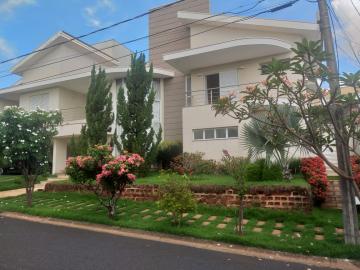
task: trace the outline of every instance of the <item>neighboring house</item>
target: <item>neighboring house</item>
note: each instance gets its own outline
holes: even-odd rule
[[[157,92],[157,101],[154,106],[155,118],[154,125],[162,124],[164,140],[179,140],[183,142],[184,152],[204,152],[206,158],[221,160],[223,149],[227,149],[232,155],[247,156],[239,138],[241,125],[235,120],[229,117],[216,116],[210,105],[228,92],[243,90],[247,85],[261,82],[265,77],[261,72],[261,65],[268,63],[272,58],[287,59],[292,55],[291,49],[300,39],[320,40],[319,25],[312,23],[263,19],[254,19],[241,21],[239,16],[220,16],[210,17],[209,0],[187,0],[177,5],[155,10],[149,15],[149,57],[154,66],[154,85]],[[130,59],[130,51],[113,40],[91,45],[75,39],[61,31],[41,47],[45,47],[66,40],[72,41],[42,52],[39,52],[29,56],[15,66],[12,72],[22,76],[22,80],[14,86],[1,90],[0,97],[2,103],[17,104],[31,110],[37,106],[47,109],[59,109],[63,114],[65,122],[59,129],[59,133],[54,140],[54,173],[64,171],[67,141],[72,134],[79,134],[81,127],[85,122],[84,108],[85,104],[85,95],[88,88],[91,64],[100,64],[104,67],[113,85],[112,90],[115,108],[116,91],[123,82]],[[86,55],[54,65],[38,67],[47,63],[87,51]],[[170,28],[175,30],[160,33]],[[45,80],[40,79],[49,76],[54,76]],[[25,71],[33,66],[35,70]],[[73,69],[81,69],[73,73]]]

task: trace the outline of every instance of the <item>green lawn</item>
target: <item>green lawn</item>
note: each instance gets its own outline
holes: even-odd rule
[[[0,191],[4,191],[9,190],[24,188],[24,181],[23,176],[19,175],[0,175]],[[47,179],[47,178],[43,176],[39,176],[38,181],[39,182]]]
[[[234,232],[235,222],[235,209],[231,209],[199,205],[197,212],[189,213],[185,218],[185,225],[181,227],[172,226],[169,215],[158,210],[156,202],[139,202],[123,200],[119,202],[116,220],[109,219],[104,208],[100,206],[95,196],[91,194],[79,193],[56,193],[36,192],[34,196],[34,207],[30,208],[24,206],[25,196],[0,200],[0,211],[15,211],[39,216],[60,218],[130,228],[161,232],[224,242],[304,254],[355,259],[360,259],[360,247],[344,245],[342,233],[338,230],[342,228],[341,217],[341,212],[336,210],[320,210],[316,209],[310,213],[268,210],[254,208],[246,210],[245,217],[249,222],[245,225],[245,235],[240,237]],[[273,235],[274,230],[278,230],[279,236]],[[255,229],[262,232],[254,232]],[[320,238],[325,240],[315,240]]]
[[[234,180],[231,176],[221,175],[195,175],[190,178],[190,183],[196,185],[217,185],[234,186],[235,184]],[[248,186],[274,186],[278,185],[287,186],[298,186],[307,187],[308,183],[300,176],[296,176],[290,181],[254,181],[248,182]],[[135,183],[138,184],[161,184],[165,183],[169,176],[164,174],[155,173],[150,176],[142,178],[138,178]]]

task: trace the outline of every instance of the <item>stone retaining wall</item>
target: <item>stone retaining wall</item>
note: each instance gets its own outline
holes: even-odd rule
[[[247,206],[252,206],[275,209],[298,209],[307,210],[311,208],[311,199],[309,190],[307,188],[297,187],[271,187],[265,186],[263,187],[256,187],[250,188],[249,193],[245,197],[245,202]],[[235,189],[230,187],[210,185],[212,186],[191,186],[192,191],[194,192],[195,196],[200,203],[211,205],[216,205],[228,207],[238,206],[239,202],[239,199]],[[134,186],[127,187],[123,195],[124,198],[138,201],[157,200],[158,196],[158,185],[132,185]],[[90,191],[90,188],[85,188],[77,185],[69,184],[62,184],[50,183],[45,186],[45,192],[62,191],[76,191],[85,190]]]

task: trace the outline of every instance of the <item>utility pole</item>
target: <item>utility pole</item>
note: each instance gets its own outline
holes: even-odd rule
[[[344,233],[345,243],[350,244],[360,244],[360,238],[357,211],[355,201],[355,188],[353,179],[352,181],[352,170],[350,162],[350,156],[349,145],[346,145],[346,140],[344,140],[345,128],[343,124],[344,122],[344,110],[334,102],[331,106],[331,111],[335,119],[334,123],[338,166],[349,178],[340,177],[340,185],[342,197],[342,208],[344,227]],[[334,97],[340,95],[339,73],[337,65],[333,38],[330,24],[327,0],[318,0],[320,19],[319,23],[320,25],[321,36],[325,51],[328,54],[327,65],[330,72],[329,77],[329,82],[331,94]]]

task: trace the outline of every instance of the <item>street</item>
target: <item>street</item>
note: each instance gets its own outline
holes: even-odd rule
[[[101,270],[124,269],[128,270],[153,269],[175,270],[182,269],[204,269],[208,270],[217,269],[228,270],[232,269],[257,270],[275,270],[284,269],[315,270],[326,269],[297,264],[280,262],[205,250],[157,242],[98,233],[82,230],[0,217],[0,270],[41,270],[45,269],[60,270],[68,270],[72,269],[81,270]]]

